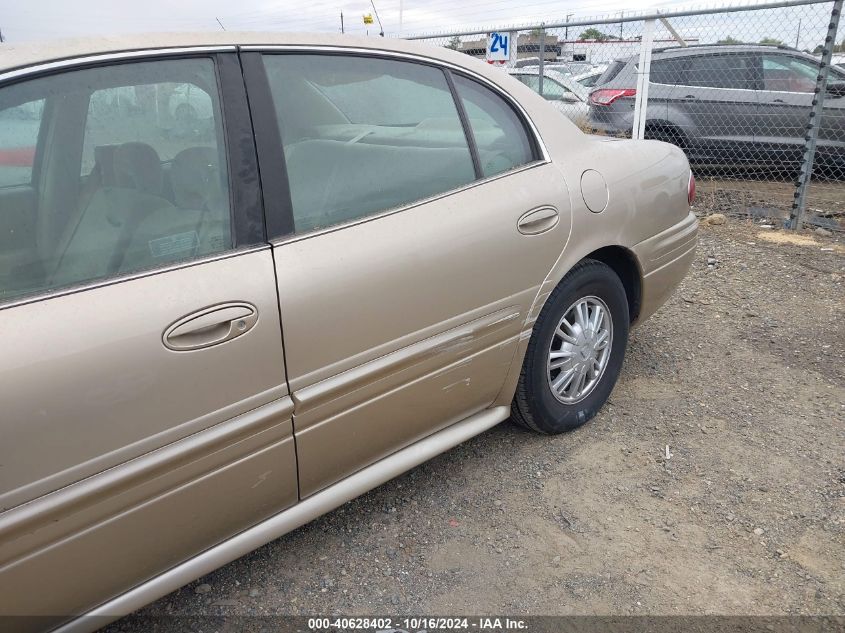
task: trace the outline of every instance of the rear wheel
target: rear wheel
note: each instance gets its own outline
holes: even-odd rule
[[[670,143],[686,151],[687,147],[687,140],[683,132],[678,128],[672,125],[656,124],[647,124],[646,127],[644,137],[648,139],[658,140]]]
[[[629,319],[627,298],[622,282],[610,267],[599,261],[587,259],[575,266],[552,293],[534,326],[512,406],[512,417],[517,423],[536,431],[549,434],[561,433],[581,426],[594,416],[609,397],[620,372],[628,339]]]

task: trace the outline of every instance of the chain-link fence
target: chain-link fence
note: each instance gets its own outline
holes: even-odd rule
[[[761,5],[637,15],[620,15],[576,21],[553,21],[527,26],[486,29],[414,37],[489,61],[545,97],[550,104],[586,132],[624,137],[657,138],[683,147],[697,175],[700,211],[738,214],[797,226],[804,222],[839,230],[845,229],[845,40],[837,41],[838,14],[842,1],[802,0]]]

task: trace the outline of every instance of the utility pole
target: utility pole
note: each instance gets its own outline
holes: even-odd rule
[[[574,16],[574,13],[570,13],[566,14],[566,25],[565,30],[564,47],[565,47],[568,41],[568,31],[569,27],[568,26],[570,19],[570,18]],[[572,48],[572,56],[574,59],[574,45]]]
[[[384,30],[381,21],[374,3],[374,0],[371,0],[371,4],[380,28],[380,36],[383,37],[385,36]]]
[[[345,33],[344,26],[344,18],[342,10],[340,13],[340,17],[341,33],[343,34]]]
[[[623,38],[623,27],[624,23],[623,20],[624,16],[624,12],[620,12],[620,34],[619,39],[622,40]]]
[[[2,29],[0,29],[0,43],[4,43],[5,41],[4,37],[2,33]]]

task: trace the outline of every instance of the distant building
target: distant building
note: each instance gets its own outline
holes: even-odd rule
[[[597,64],[607,63],[615,59],[640,54],[640,39],[580,40],[564,40],[555,35],[547,33],[545,39],[544,61],[585,61]],[[540,58],[540,36],[532,33],[522,33],[518,35],[517,48],[517,59]],[[483,37],[474,40],[462,41],[458,50],[478,58],[484,59],[486,54],[487,38]],[[676,40],[670,39],[654,39],[654,48],[678,45]],[[699,44],[698,38],[685,38],[687,44]]]

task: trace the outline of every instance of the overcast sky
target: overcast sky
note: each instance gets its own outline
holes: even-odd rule
[[[0,28],[8,43],[89,35],[105,35],[129,32],[188,31],[220,30],[217,19],[228,30],[340,32],[340,11],[344,14],[346,33],[377,35],[379,25],[365,26],[362,17],[373,10],[368,0],[0,0]],[[722,0],[707,4],[691,4],[689,0],[469,0],[376,0],[376,7],[388,36],[455,31],[565,21],[570,13],[574,20],[668,10],[729,4]],[[771,37],[810,51],[823,40],[828,22],[831,2],[807,6],[672,19],[672,24],[685,37],[701,43],[713,42],[729,36],[749,42]],[[642,30],[642,21],[624,25],[624,38],[635,38]],[[655,37],[668,39],[672,36],[658,23]],[[730,4],[758,4],[765,0],[731,0]],[[618,25],[599,27],[608,33],[619,34]],[[578,28],[569,37],[578,37]],[[403,24],[400,30],[400,6]]]
[[[364,34],[367,27],[373,35],[378,28],[364,26],[362,16],[372,12],[369,0],[211,0],[0,0],[0,27],[8,42],[84,35],[135,32],[210,30],[220,29],[217,18],[227,30],[267,30],[335,32],[340,30],[340,12],[344,13],[346,32]],[[400,3],[402,7],[402,30],[405,34],[545,21],[564,21],[570,12],[580,17],[614,14],[620,11],[639,12],[655,8],[676,8],[691,4],[680,0],[536,0],[376,0],[376,7],[388,36],[400,33]]]

